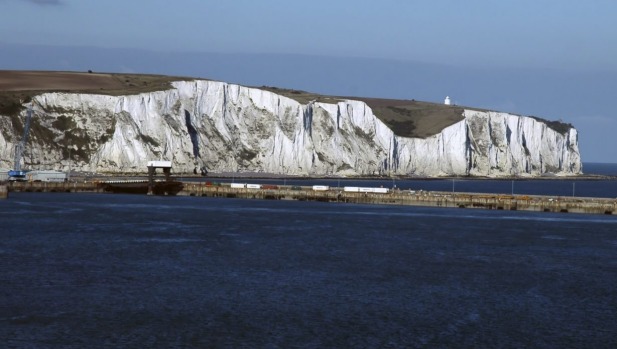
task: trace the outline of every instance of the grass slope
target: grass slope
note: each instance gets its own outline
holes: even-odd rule
[[[193,80],[189,78],[184,78],[156,75],[132,74],[65,72],[31,71],[0,71],[0,115],[16,115],[24,108],[23,103],[27,103],[33,96],[46,92],[60,92],[83,93],[114,95],[127,95],[164,90],[171,88],[171,82],[181,80]]]
[[[312,101],[327,103],[336,103],[343,100],[359,100],[364,102],[372,109],[374,114],[391,129],[397,136],[425,138],[438,133],[446,127],[463,120],[463,108],[460,107],[412,100],[402,100],[371,98],[361,97],[327,96],[291,89],[283,89],[275,87],[265,86],[258,87],[287,97],[295,100],[302,104],[306,104]]]
[[[0,115],[15,117],[23,110],[23,103],[27,103],[33,96],[46,92],[62,92],[116,95],[128,95],[170,89],[172,81],[190,81],[194,78],[139,74],[127,74],[80,72],[20,71],[0,71]],[[402,100],[356,97],[328,96],[303,91],[266,86],[256,87],[257,88],[273,92],[290,98],[304,104],[314,101],[326,103],[336,103],[344,99],[359,100],[367,103],[375,115],[399,136],[425,138],[436,134],[445,128],[462,120],[463,107],[410,100]],[[567,132],[573,125],[555,121],[551,121],[535,118],[561,133]],[[468,109],[481,110],[477,108],[466,108]]]

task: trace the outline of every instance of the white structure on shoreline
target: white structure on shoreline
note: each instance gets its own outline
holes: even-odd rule
[[[446,96],[444,103],[446,105],[451,105],[451,100],[449,96]]]

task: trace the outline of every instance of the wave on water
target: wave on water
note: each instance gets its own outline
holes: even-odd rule
[[[61,215],[79,212],[85,211],[83,208],[69,207],[60,207],[56,205],[29,204],[18,208],[12,207],[7,210],[1,210],[0,215],[25,216],[36,214],[40,214],[43,208],[45,212],[50,212],[57,215]]]
[[[551,240],[568,240],[568,238],[562,236],[554,235],[545,235],[541,236],[542,239]]]
[[[436,217],[459,219],[490,220],[513,220],[518,221],[523,220],[527,221],[552,222],[592,223],[600,223],[617,224],[617,217],[603,217],[573,214],[534,212],[526,212],[518,211],[507,214],[494,215],[493,212],[479,209],[473,215],[467,211],[463,215],[459,209],[430,208],[431,212],[426,211],[390,212],[381,210],[377,211],[358,210],[356,211],[327,211],[319,212],[322,214],[374,216],[424,217]]]
[[[202,242],[206,241],[202,239],[180,238],[169,238],[154,237],[150,238],[138,238],[133,240],[133,241],[141,243],[145,242],[160,243],[189,243],[198,242]]]

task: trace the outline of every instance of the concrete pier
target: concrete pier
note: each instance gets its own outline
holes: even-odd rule
[[[527,211],[573,213],[617,215],[617,199],[600,198],[558,197],[532,195],[508,195],[477,193],[462,193],[397,190],[391,191],[387,194],[346,192],[341,188],[331,188],[327,191],[315,191],[310,187],[279,186],[275,189],[232,188],[228,185],[209,186],[204,183],[184,183],[184,188],[177,195],[255,199],[289,200],[381,204],[460,208],[471,209],[518,210]]]
[[[20,182],[13,182],[8,184],[8,190],[12,192],[65,192],[69,193],[74,192],[103,192],[103,188],[99,182],[89,181],[85,182]]]
[[[395,190],[384,193],[345,192],[342,188],[331,187],[324,191],[315,190],[310,186],[263,186],[259,188],[232,188],[229,183],[214,184],[206,182],[178,182],[181,186],[173,193],[180,196],[191,196],[254,199],[335,202],[370,204],[405,205],[413,206],[444,207],[467,209],[513,210],[545,212],[577,213],[590,214],[617,215],[617,199],[609,198],[559,197],[534,195],[509,195],[478,193],[461,193],[426,191]],[[0,185],[0,198],[6,198],[9,191],[18,192],[88,192],[101,193],[110,192],[106,188],[106,182],[95,182],[65,183],[16,182],[5,185]],[[140,185],[147,187],[147,180]],[[9,189],[3,194],[2,187]]]

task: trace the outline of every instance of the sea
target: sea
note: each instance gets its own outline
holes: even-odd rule
[[[617,216],[312,202],[75,193],[11,193],[8,199],[0,201],[0,337],[5,348],[617,348]],[[356,181],[370,186],[395,185],[403,189],[483,192],[488,190],[533,194],[590,196],[617,197],[615,179],[575,180],[544,179],[519,181],[466,180]],[[617,164],[585,164],[587,174],[617,175]]]

